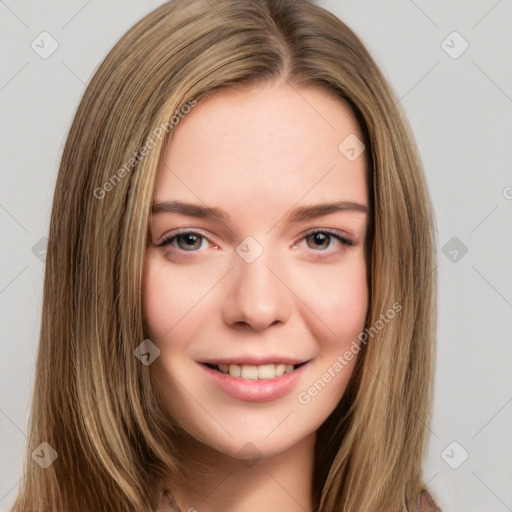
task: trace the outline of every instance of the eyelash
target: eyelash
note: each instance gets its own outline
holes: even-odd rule
[[[182,230],[173,232],[166,236],[156,247],[163,247],[170,244],[174,250],[184,254],[179,256],[185,256],[186,253],[191,253],[202,252],[200,251],[185,251],[172,246],[172,242],[180,236],[187,235],[196,235],[212,243],[207,236],[200,232],[192,230]],[[318,234],[325,234],[339,241],[344,247],[342,251],[349,247],[356,245],[352,241],[335,231],[327,229],[317,229],[307,233],[299,240],[301,241]],[[326,250],[314,251],[321,253],[315,255],[315,259],[322,260],[330,259],[339,255],[339,252],[331,252],[326,255],[321,254],[322,252],[326,252]]]

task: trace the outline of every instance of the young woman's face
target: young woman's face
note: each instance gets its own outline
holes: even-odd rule
[[[145,262],[144,311],[147,337],[160,349],[160,356],[152,363],[162,382],[162,393],[181,425],[193,438],[223,453],[243,458],[249,450],[263,457],[277,454],[312,436],[342,397],[356,362],[358,334],[363,330],[368,304],[367,271],[364,250],[367,223],[368,191],[364,152],[357,158],[360,130],[347,105],[319,89],[295,89],[283,84],[231,92],[197,105],[175,129],[155,186],[150,245]],[[281,377],[282,372],[299,363],[306,363]],[[339,208],[322,207],[336,202]],[[219,367],[221,371],[210,368],[204,363]]]

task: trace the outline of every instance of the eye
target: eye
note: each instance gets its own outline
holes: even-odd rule
[[[315,259],[325,259],[339,256],[347,247],[356,245],[340,232],[323,229],[318,229],[308,233],[299,240],[306,240],[308,248],[313,249],[315,253]],[[173,251],[179,256],[185,253],[196,253],[206,249],[208,247],[202,242],[212,243],[209,238],[199,231],[186,230],[172,232],[165,236],[163,240],[157,244],[157,247],[171,246]],[[336,241],[341,247],[337,250],[327,250],[331,247],[336,245]],[[296,249],[297,245],[294,243],[292,247]],[[214,248],[219,247],[214,244]]]
[[[307,247],[318,250],[314,252],[324,252],[327,254],[316,254],[314,258],[323,259],[339,256],[338,255],[348,247],[356,245],[352,241],[337,231],[324,230],[317,230],[307,233],[303,238],[307,243]],[[338,251],[327,251],[328,248],[335,244],[334,241],[339,242],[342,246]]]
[[[157,246],[158,247],[169,245],[182,251],[189,252],[197,252],[203,246],[202,241],[206,241],[208,240],[202,233],[195,231],[182,231],[180,232],[173,232],[166,236]]]

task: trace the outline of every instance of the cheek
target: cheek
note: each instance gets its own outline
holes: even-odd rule
[[[334,409],[344,394],[356,364],[359,353],[358,336],[364,328],[368,306],[369,296],[365,261],[362,255],[337,267],[328,265],[316,272],[314,281],[309,277],[309,283],[314,282],[314,287],[310,287],[307,304],[303,316],[308,308],[309,328],[314,334],[318,344],[317,356],[304,383],[296,397],[305,414],[317,419],[316,428],[323,422]]]
[[[318,325],[317,339],[329,340],[336,343],[358,334],[364,327],[368,306],[369,295],[367,279],[367,267],[362,253],[355,254],[342,265],[322,265],[310,272],[297,273],[299,280],[297,285],[299,290],[298,295],[303,299],[305,307],[302,314],[309,310],[308,316],[312,321],[312,325]]]
[[[177,299],[177,295],[174,291],[174,283],[169,283],[166,279],[156,263],[150,262],[147,265],[145,274],[146,278],[145,282],[143,302],[144,308],[144,317],[147,334],[150,338],[161,339],[175,324],[178,318],[179,301]]]
[[[143,295],[144,320],[147,335],[158,340],[164,340],[170,337],[180,340],[185,338],[191,327],[198,322],[190,322],[198,310],[203,299],[214,284],[217,278],[211,271],[203,267],[194,265],[178,268],[161,257],[153,256],[148,257],[145,265]]]

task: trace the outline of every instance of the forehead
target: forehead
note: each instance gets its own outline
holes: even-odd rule
[[[155,202],[180,199],[221,206],[228,211],[265,214],[271,206],[285,209],[298,203],[326,200],[348,200],[367,203],[366,162],[364,153],[354,160],[349,160],[339,149],[340,143],[350,136],[362,139],[361,130],[352,112],[346,103],[321,89],[313,88],[294,89],[285,83],[271,86],[259,86],[223,93],[198,104],[176,127],[158,173],[154,197]]]

